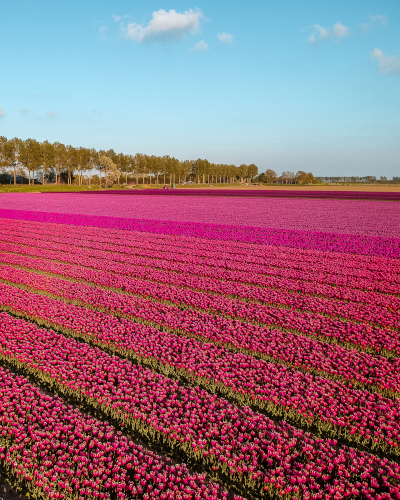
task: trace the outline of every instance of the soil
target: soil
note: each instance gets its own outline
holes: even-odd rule
[[[26,500],[29,498],[24,495],[14,490],[8,483],[4,477],[4,476],[0,475],[0,500]]]

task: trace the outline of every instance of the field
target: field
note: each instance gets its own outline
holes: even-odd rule
[[[144,195],[65,193],[0,194],[0,473],[22,494],[43,499],[235,499],[281,498],[286,499],[400,499],[400,201],[365,200]]]

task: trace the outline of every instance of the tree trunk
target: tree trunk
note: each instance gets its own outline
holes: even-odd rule
[[[31,172],[29,168],[28,172],[29,170],[29,187],[31,184]]]
[[[14,164],[14,186],[16,186],[16,167]]]

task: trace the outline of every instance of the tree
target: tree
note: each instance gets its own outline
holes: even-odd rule
[[[247,172],[247,176],[252,179],[256,176],[258,175],[258,167],[254,164],[250,164],[248,167]]]
[[[21,141],[16,138],[9,140],[5,139],[7,138],[2,136],[0,138],[0,162],[1,166],[6,167],[6,166],[13,167],[14,179],[14,185],[16,185],[17,168],[19,164],[19,160],[20,152]]]
[[[311,172],[307,173],[302,171],[298,171],[295,176],[295,182],[299,184],[307,184],[312,183],[314,182],[314,178]]]
[[[248,166],[244,164],[241,164],[239,168],[239,177],[241,178],[241,182],[243,182],[243,179],[247,177],[248,175]]]
[[[53,143],[54,151],[54,156],[55,178],[55,184],[61,183],[61,176],[60,178],[61,170],[66,166],[68,157],[67,150],[65,145],[58,142]]]
[[[23,164],[28,170],[29,174],[29,186],[31,183],[31,172],[35,173],[34,172],[39,169],[40,165],[42,165],[42,151],[40,143],[33,139],[28,139],[24,141],[21,141],[19,155],[20,153],[20,160]]]
[[[276,181],[278,177],[275,171],[271,169],[267,169],[264,175],[267,183],[272,183]]]
[[[46,184],[45,183],[45,175],[50,167],[50,166],[54,164],[55,158],[55,154],[54,145],[50,143],[50,142],[46,140],[41,145],[42,172],[42,185]]]
[[[108,156],[102,155],[99,162],[104,172],[105,186],[106,188],[112,186],[118,179],[121,173],[111,159]],[[101,189],[101,184],[100,187]]]

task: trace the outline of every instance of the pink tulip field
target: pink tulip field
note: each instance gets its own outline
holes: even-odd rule
[[[399,203],[395,198],[347,199],[262,198],[198,193],[191,196],[124,195],[117,194],[0,194],[0,472],[16,490],[36,499],[111,500],[150,499],[283,499],[287,500],[400,499],[400,246]]]

